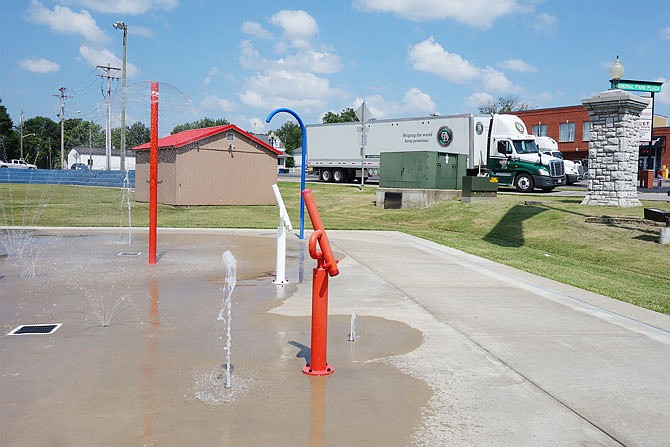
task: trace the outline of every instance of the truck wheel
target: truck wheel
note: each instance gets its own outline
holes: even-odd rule
[[[345,174],[343,170],[338,168],[339,169],[334,169],[332,175],[332,180],[337,183],[341,183],[345,181]]]
[[[516,191],[525,193],[526,192],[532,192],[534,188],[534,182],[532,178],[533,177],[526,173],[521,173],[516,177],[515,182]]]
[[[320,170],[320,180],[323,182],[331,182],[332,180],[332,173],[330,169],[324,169]]]

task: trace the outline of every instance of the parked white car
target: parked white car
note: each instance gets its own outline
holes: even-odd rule
[[[562,154],[558,149],[558,145],[554,139],[550,137],[542,136],[544,137],[536,137],[536,144],[540,152],[540,153],[562,159],[564,163],[565,174],[566,178],[566,184],[570,185],[585,178],[583,165],[579,162],[576,163],[570,160],[565,160]]]
[[[0,161],[0,168],[6,168],[27,169],[37,169],[36,165],[28,163],[22,159],[13,159],[7,162]]]

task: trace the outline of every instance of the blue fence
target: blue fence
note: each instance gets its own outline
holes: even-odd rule
[[[44,184],[83,185],[81,186],[123,187],[126,171],[86,170],[62,170],[28,169],[0,168],[0,183]],[[128,173],[129,188],[135,188],[135,171],[131,169]]]

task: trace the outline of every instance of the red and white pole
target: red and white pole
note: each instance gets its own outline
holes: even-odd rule
[[[150,134],[150,150],[149,177],[150,189],[149,230],[149,265],[156,265],[157,208],[158,146],[158,101],[159,97],[158,88],[158,82],[151,82],[151,111]]]

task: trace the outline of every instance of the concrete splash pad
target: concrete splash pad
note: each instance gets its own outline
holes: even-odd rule
[[[329,377],[307,377],[300,372],[308,352],[312,259],[302,262],[299,240],[288,238],[287,287],[274,287],[275,231],[159,231],[158,266],[148,266],[143,233],[137,232],[132,248],[123,244],[125,234],[72,230],[41,230],[33,235],[49,250],[36,250],[35,278],[20,279],[24,267],[0,253],[0,298],[1,312],[0,445],[14,446],[47,441],[55,445],[241,445],[244,441],[255,445],[524,446],[620,445],[657,446],[670,439],[670,317],[504,266],[398,232],[328,232],[340,264],[341,275],[331,279],[328,360],[336,372]],[[227,249],[237,257],[238,282],[233,297],[232,389],[223,387],[224,332],[218,315],[225,272],[220,255]],[[64,323],[53,335],[4,336],[19,324]],[[123,297],[115,312],[93,312],[91,303],[114,302]],[[357,342],[347,342],[351,311],[357,312]],[[143,251],[140,256],[117,256],[121,252]]]
[[[310,340],[309,302],[301,292],[302,316],[282,316],[278,308],[303,288],[309,292],[313,262],[305,252],[304,271],[305,284],[297,284],[300,253],[298,240],[290,242],[287,265],[288,286],[273,286],[276,239],[273,231],[228,231],[208,233],[159,232],[158,265],[148,266],[146,236],[137,232],[130,247],[123,232],[72,230],[57,231],[37,230],[30,237],[47,247],[35,262],[35,278],[20,279],[22,266],[13,257],[0,257],[1,352],[2,362],[0,413],[2,446],[37,444],[80,446],[103,445],[309,445],[408,445],[431,391],[426,384],[403,373],[384,359],[411,351],[421,344],[421,333],[400,322],[374,317],[358,316],[359,341],[348,343],[350,317],[346,314],[330,316],[328,361],[337,368],[333,377],[311,378],[301,373]],[[238,259],[238,283],[233,295],[232,389],[225,389],[222,365],[225,344],[222,322],[217,320],[225,274],[221,254],[229,249]],[[5,335],[20,324],[64,323],[53,335]]]

